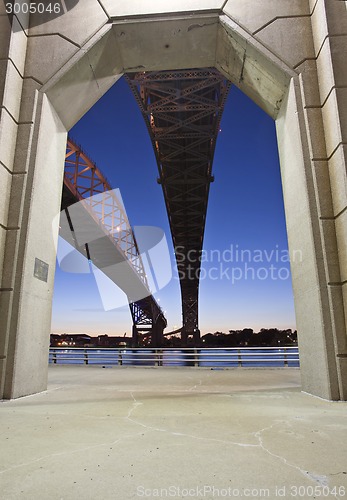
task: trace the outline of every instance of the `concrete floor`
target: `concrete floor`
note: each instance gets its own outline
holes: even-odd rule
[[[185,368],[105,368],[92,366],[51,366],[49,370],[49,389],[44,393],[0,404],[0,500],[20,499],[31,500],[79,499],[184,498],[318,498],[343,498],[347,483],[347,407],[345,403],[331,403],[300,393],[300,374],[298,369],[220,370]]]

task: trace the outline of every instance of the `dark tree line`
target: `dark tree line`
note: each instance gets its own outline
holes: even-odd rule
[[[268,346],[272,347],[279,346],[297,346],[297,331],[292,331],[291,329],[281,330],[274,328],[269,329],[263,328],[258,332],[254,332],[254,330],[250,328],[246,328],[242,330],[229,330],[229,333],[225,333],[218,331],[214,333],[208,333],[201,337],[199,346],[204,347],[249,347]],[[164,346],[171,347],[180,347],[181,341],[178,336],[174,336],[165,340]],[[193,341],[191,339],[191,345],[193,345]]]
[[[201,340],[204,345],[216,347],[224,346],[225,347],[237,347],[242,346],[246,347],[269,346],[276,346],[280,345],[285,346],[290,346],[297,345],[297,332],[290,329],[286,330],[280,330],[276,328],[267,329],[263,328],[258,332],[254,332],[253,329],[247,328],[241,330],[230,330],[228,334],[221,332],[209,333],[203,336]]]

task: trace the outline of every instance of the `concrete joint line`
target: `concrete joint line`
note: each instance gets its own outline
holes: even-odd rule
[[[343,141],[339,142],[337,146],[335,148],[331,154],[327,159],[329,161],[335,153],[340,146],[343,145],[347,145],[347,142],[346,142]]]
[[[7,59],[11,62],[14,68],[18,74],[22,79],[24,79],[24,75],[20,72],[18,68],[14,62],[11,58]]]
[[[347,35],[347,33],[337,33],[333,34],[329,34],[328,37],[329,38],[333,38],[346,37]]]
[[[1,161],[0,162],[1,166],[10,174],[12,175],[12,171]],[[1,224],[0,222],[0,226],[2,226]]]
[[[321,107],[323,108],[325,105],[330,96],[333,91],[333,90],[340,89],[346,89],[347,87],[347,86],[338,86],[334,85],[329,92]]]
[[[281,16],[277,16],[275,17],[271,20],[266,23],[255,31],[254,30],[253,35],[255,35],[276,21],[276,20],[281,19],[306,18],[310,17],[310,14],[302,14],[300,15],[295,15]]]
[[[7,227],[0,223],[0,228],[1,226],[4,230],[9,231],[17,231],[21,228],[17,227]]]
[[[108,19],[109,21],[110,19],[110,17],[108,13],[101,2],[101,0],[97,0],[97,1],[99,4],[101,8],[104,12],[106,16]]]
[[[94,35],[68,59],[69,60],[62,65],[49,79],[49,80],[44,83],[39,81],[30,75],[30,77],[38,83],[42,87],[38,90],[43,94],[46,93],[59,79],[60,76],[65,74],[65,72],[70,70],[82,57],[88,53],[88,46],[93,38],[96,42],[99,40],[107,33],[113,28],[106,23],[99,29],[95,35]]]
[[[220,24],[223,29],[228,37],[234,38],[231,31],[234,28],[226,21],[228,20],[236,25],[239,29],[239,34],[249,45],[254,47],[258,50],[262,50],[263,54],[267,57],[274,63],[283,67],[288,76],[293,77],[298,77],[298,72],[269,47],[263,43],[261,39],[254,37],[252,33],[238,23],[232,18],[226,14],[223,14],[223,16],[220,16]],[[301,65],[299,63],[297,66]],[[248,37],[245,35],[249,35]]]
[[[25,76],[24,75],[23,80],[32,80],[41,86],[43,85],[42,82],[39,81],[39,80],[32,76]]]
[[[112,21],[108,18],[99,28],[92,32],[90,36],[85,40],[81,46],[77,46],[81,49],[87,45],[93,38],[94,37],[106,26],[112,24]]]
[[[42,34],[32,35],[28,35],[28,37],[29,39],[34,38],[44,37],[51,36],[58,36],[67,41],[73,45],[80,49],[81,47],[81,46],[64,35],[61,34],[57,32],[52,32],[54,33]]]
[[[14,14],[14,17],[17,19],[18,23],[22,29],[22,30],[26,36],[28,36],[26,32],[26,30],[23,26],[20,20],[16,14]]]
[[[323,48],[326,42],[330,37],[329,35],[326,35],[321,44],[316,55],[316,60],[318,59]]]
[[[24,74],[23,76],[14,62],[11,58],[0,58],[0,61],[10,61],[14,67],[18,74],[23,80],[24,78]]]
[[[304,109],[321,109],[324,107],[332,92],[337,89],[346,89],[347,87],[347,86],[338,86],[334,85],[330,90],[328,94],[321,105],[319,106],[305,106]]]
[[[233,38],[231,33],[226,29],[224,25],[227,24],[222,18],[225,17],[227,18],[244,32],[243,37],[246,41],[246,38],[244,34],[246,34],[253,38],[258,42],[256,43],[260,43],[262,42],[253,37],[253,33],[244,26],[240,24],[233,18],[228,14],[227,13],[223,13],[223,14],[224,15],[219,17],[220,21],[220,23],[222,27],[228,36],[230,36]]]
[[[319,157],[317,158],[313,157],[312,156],[311,161],[315,162],[328,161],[333,157],[333,156],[337,150],[341,145],[347,145],[347,142],[342,141],[337,144],[337,145],[334,149],[332,153],[328,156],[330,157]]]
[[[37,83],[42,87],[44,85],[43,82],[42,82],[33,76],[32,75],[28,75],[24,78],[35,80],[34,81]]]
[[[2,109],[7,112],[7,113],[15,123],[17,126],[24,125],[30,125],[34,123],[31,121],[17,121],[5,106],[0,106],[0,109]]]
[[[7,113],[15,123],[17,126],[21,123],[19,122],[18,122],[7,108],[7,107],[2,105],[1,107],[0,105],[0,109],[1,109],[7,112]]]
[[[309,58],[305,58],[293,67],[294,71],[295,70],[302,64],[307,61],[311,61],[312,60],[316,61],[318,59],[315,57],[311,57]]]
[[[341,33],[337,34],[327,34],[324,38],[318,51],[316,57],[317,60],[326,42],[326,41],[333,38],[346,37],[347,35],[347,33]]]
[[[328,94],[321,105],[319,106],[305,106],[304,110],[305,109],[322,109],[330,96],[333,90],[339,88],[347,88],[347,87],[343,86],[336,86],[334,85],[330,90]]]
[[[27,171],[17,172],[13,172],[1,161],[0,160],[0,165],[10,174],[13,176],[19,175],[23,175],[27,174]]]
[[[314,13],[318,4],[319,0],[316,0],[315,4],[312,10],[310,15],[312,16]]]
[[[335,220],[345,213],[347,210],[347,206],[339,212],[334,218]]]

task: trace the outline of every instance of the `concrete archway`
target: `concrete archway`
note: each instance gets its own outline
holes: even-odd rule
[[[130,6],[118,6],[111,0],[89,0],[78,3],[62,16],[42,22],[24,15],[13,16],[11,32],[9,17],[2,12],[1,21],[7,42],[3,64],[1,131],[1,174],[4,179],[4,202],[1,211],[0,268],[2,272],[0,308],[0,367],[1,378],[0,397],[14,398],[46,389],[47,358],[55,261],[55,254],[51,228],[53,217],[59,212],[65,147],[67,132],[100,97],[126,72],[215,66],[276,120],[289,244],[291,250],[301,249],[303,259],[292,263],[292,275],[301,360],[303,390],[326,399],[347,399],[347,186],[345,165],[347,117],[343,104],[346,97],[347,72],[339,55],[346,44],[346,34],[347,16],[345,2],[266,0],[259,5],[243,0],[191,0],[188,7],[180,0],[173,7],[170,1],[153,2],[133,1]],[[48,282],[37,279],[33,272],[36,257],[49,265]]]

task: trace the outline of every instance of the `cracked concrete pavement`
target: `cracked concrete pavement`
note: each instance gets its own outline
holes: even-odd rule
[[[0,402],[0,496],[1,500],[24,499],[82,499],[179,498],[212,498],[225,497],[271,498],[318,497],[343,499],[347,488],[347,410],[346,403],[331,403],[300,392],[300,373],[298,369],[249,369],[215,370],[199,368],[104,368],[96,366],[58,366],[49,367],[49,387],[46,392],[16,400]]]

